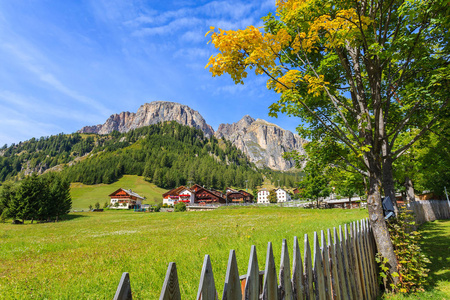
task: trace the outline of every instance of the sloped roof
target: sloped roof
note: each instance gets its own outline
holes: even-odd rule
[[[180,186],[180,187],[175,188],[163,194],[163,197],[170,196],[168,195],[173,196],[178,196],[180,192],[184,190],[185,189],[189,189],[184,186]]]
[[[120,191],[123,191],[130,196],[133,196],[140,199],[144,200],[145,198],[134,192],[130,189],[128,190],[123,188],[119,188],[119,189],[107,196],[111,197],[115,195]]]

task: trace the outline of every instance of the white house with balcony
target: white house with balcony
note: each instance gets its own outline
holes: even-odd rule
[[[142,201],[146,199],[145,198],[134,192],[130,189],[129,190],[121,188],[120,188],[108,196],[110,197],[110,208],[119,209],[129,209],[140,208],[142,204]]]
[[[172,205],[179,202],[183,202],[187,204],[194,204],[195,196],[195,192],[190,189],[183,186],[181,186],[166,192],[163,196],[163,204]]]

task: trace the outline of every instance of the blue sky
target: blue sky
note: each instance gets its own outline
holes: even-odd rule
[[[279,115],[277,119],[268,117],[268,106],[279,98],[277,94],[266,90],[266,77],[250,76],[244,85],[235,85],[229,76],[213,77],[205,67],[209,57],[217,52],[205,36],[211,25],[225,29],[237,29],[252,25],[262,25],[261,17],[275,10],[275,0],[225,1],[190,1],[82,0],[74,1],[23,0],[19,1],[0,1],[0,111],[0,145],[15,143],[37,137],[74,132],[85,126],[103,123],[110,115],[124,111],[136,112],[140,105],[154,101],[171,101],[185,104],[200,112],[207,122],[216,130],[221,123],[231,123],[239,120],[246,114],[273,122],[286,129],[294,131],[300,120]]]

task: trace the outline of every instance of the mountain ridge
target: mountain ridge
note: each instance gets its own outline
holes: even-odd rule
[[[206,136],[214,136],[219,139],[223,138],[229,141],[246,155],[259,168],[267,167],[279,171],[286,171],[295,167],[294,161],[283,159],[283,153],[294,150],[304,154],[303,144],[306,142],[295,134],[263,119],[254,119],[249,115],[245,115],[242,119],[237,122],[229,124],[221,123],[216,131],[206,122],[202,115],[188,106],[175,102],[155,101],[150,103],[146,103],[140,106],[136,113],[124,112],[112,115],[102,124],[84,127],[77,133],[86,133],[109,134],[115,130],[122,133],[145,126],[168,121],[175,121],[182,125],[186,125],[192,127],[202,130]]]

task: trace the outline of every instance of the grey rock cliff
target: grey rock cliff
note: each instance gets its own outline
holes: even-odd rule
[[[187,106],[178,103],[161,101],[154,101],[156,102],[147,103],[141,106],[136,113],[124,112],[110,116],[103,125],[87,126],[77,132],[86,133],[108,134],[115,130],[122,132],[126,132],[130,130],[167,121],[175,121],[181,124],[200,129],[208,136],[212,136],[214,132],[213,128],[205,122],[204,118],[196,111]]]
[[[218,139],[223,137],[231,142],[248,156],[251,162],[255,163],[259,167],[268,167],[275,170],[285,171],[290,169],[295,166],[294,162],[290,160],[286,160],[282,157],[284,152],[296,150],[303,154],[305,153],[303,146],[304,141],[297,135],[276,125],[261,119],[255,120],[246,114],[241,120],[236,123],[230,124],[221,124],[215,134]]]

